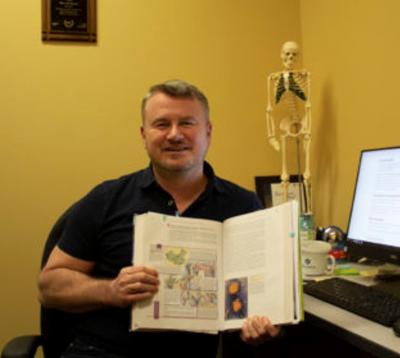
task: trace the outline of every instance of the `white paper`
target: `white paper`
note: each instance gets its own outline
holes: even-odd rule
[[[219,330],[241,328],[244,318],[253,315],[267,315],[274,324],[297,322],[301,317],[301,294],[298,267],[298,202],[289,202],[279,206],[231,218],[222,223],[210,220],[176,217],[153,213],[144,214],[135,217],[134,263],[149,266],[158,270],[160,281],[159,291],[153,299],[138,303],[132,309],[132,330],[141,329],[173,329],[213,333]]]

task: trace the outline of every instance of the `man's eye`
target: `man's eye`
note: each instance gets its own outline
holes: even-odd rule
[[[181,125],[185,127],[193,126],[194,125],[194,121],[192,120],[189,120],[181,122]]]
[[[161,128],[166,128],[168,126],[167,123],[163,122],[158,122],[153,125],[157,128],[163,129]]]

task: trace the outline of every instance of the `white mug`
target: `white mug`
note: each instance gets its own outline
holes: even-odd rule
[[[331,255],[329,253],[332,247],[329,243],[323,241],[309,240],[301,240],[301,250],[302,270],[303,278],[312,276],[329,275],[333,273],[335,266],[335,258]]]

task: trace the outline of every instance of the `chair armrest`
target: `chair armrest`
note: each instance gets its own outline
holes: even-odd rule
[[[19,336],[12,339],[7,343],[3,350],[1,354],[1,358],[29,358],[34,357],[37,349],[42,343],[42,339],[40,335],[26,335],[24,336]]]

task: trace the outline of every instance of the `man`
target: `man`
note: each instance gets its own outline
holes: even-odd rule
[[[129,332],[130,307],[137,302],[151,298],[157,292],[159,281],[157,272],[149,267],[132,265],[132,215],[152,211],[173,215],[213,219],[221,221],[233,216],[257,210],[261,207],[255,194],[216,177],[210,165],[204,161],[211,140],[212,126],[209,120],[209,108],[207,98],[194,86],[183,81],[175,80],[153,86],[142,102],[142,121],[141,135],[151,163],[148,168],[126,176],[100,184],[75,205],[63,234],[39,277],[39,299],[43,305],[67,311],[84,313],[77,329],[77,338],[66,351],[64,357],[135,357],[144,352],[150,357],[169,350],[176,357],[215,357],[217,350],[217,335],[183,332]],[[280,331],[265,317],[251,317],[244,324],[240,334],[243,341],[254,345],[277,335]]]

